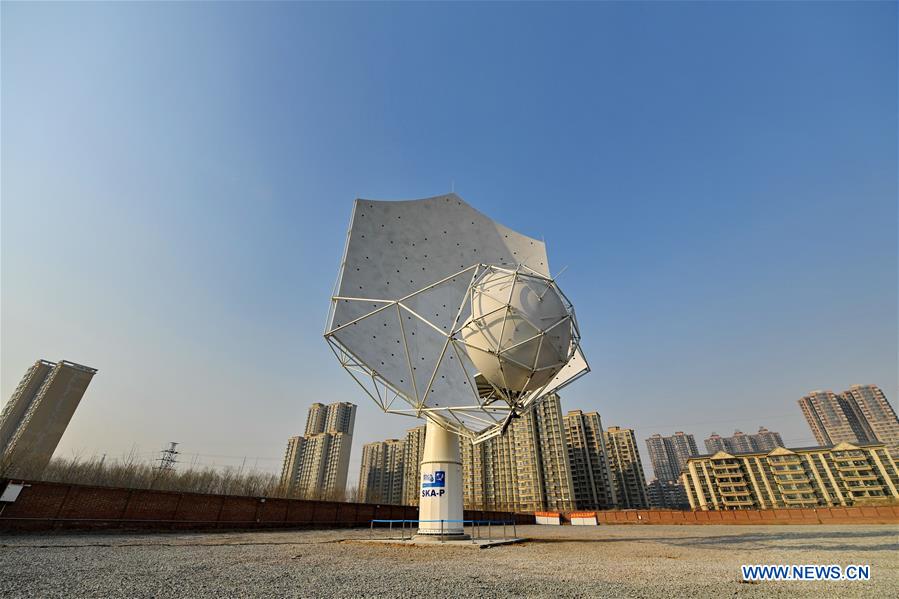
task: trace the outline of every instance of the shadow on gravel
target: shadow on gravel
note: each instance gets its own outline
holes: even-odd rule
[[[846,551],[849,546],[855,551],[899,551],[899,542],[896,531],[866,531],[855,533],[830,532],[826,533],[792,533],[758,534],[667,539],[668,543],[679,546],[708,546],[712,547],[752,545],[769,549],[832,551]]]
[[[735,546],[751,544],[771,549],[776,548],[799,550],[845,551],[847,547],[846,541],[854,540],[852,550],[881,551],[899,551],[899,533],[895,530],[883,530],[881,531],[829,531],[825,532],[805,531],[780,531],[766,534],[758,533],[719,535],[664,537],[644,537],[640,536],[628,537],[600,538],[567,537],[547,538],[531,538],[527,543],[543,544],[564,543],[611,543],[622,542],[661,543],[673,545],[694,547],[699,546]],[[833,544],[820,544],[821,541],[833,541]]]
[[[578,537],[558,538],[540,538],[528,537],[528,540],[521,544],[543,544],[566,543],[594,543],[599,544],[623,542],[660,541],[665,541],[666,539],[623,538],[613,538],[591,539]]]

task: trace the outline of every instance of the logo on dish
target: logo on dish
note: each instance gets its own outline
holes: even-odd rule
[[[422,473],[422,488],[441,488],[445,487],[445,471],[437,471],[433,473]]]

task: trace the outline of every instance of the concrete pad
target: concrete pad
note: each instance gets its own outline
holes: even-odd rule
[[[392,538],[386,539],[356,539],[344,541],[351,543],[410,546],[432,546],[455,547],[463,547],[481,549],[524,542],[530,540],[526,538],[486,539],[450,540],[440,541],[439,537],[423,538],[417,535],[411,539]]]

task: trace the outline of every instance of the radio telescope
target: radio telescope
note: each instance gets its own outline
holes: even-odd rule
[[[424,459],[421,463],[420,534],[463,534],[462,519],[462,479],[458,435],[478,443],[505,432],[512,420],[529,410],[542,399],[590,371],[580,347],[580,337],[572,305],[551,276],[544,243],[511,230],[475,210],[455,194],[405,201],[356,200],[324,337],[341,364],[366,393],[386,412],[427,419]]]

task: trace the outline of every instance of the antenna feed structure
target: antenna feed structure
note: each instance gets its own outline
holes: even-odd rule
[[[552,280],[519,267],[514,270],[490,266],[470,289],[471,313],[461,331],[461,338],[470,359],[481,375],[507,402],[512,403],[523,394],[546,386],[572,358],[572,338],[578,334],[573,324],[573,310]]]

